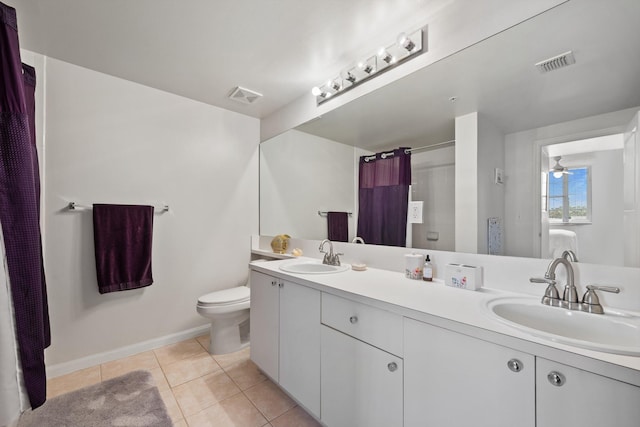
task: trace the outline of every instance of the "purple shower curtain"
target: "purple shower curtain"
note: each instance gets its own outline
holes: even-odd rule
[[[410,153],[405,152],[406,148],[399,148],[392,152],[378,153],[374,155],[361,157],[359,171],[359,202],[358,235],[368,244],[375,244],[404,247],[406,243],[406,234],[409,186],[411,182],[411,157]]]
[[[15,9],[0,2],[0,202],[0,220],[4,237],[8,271],[13,301],[20,361],[26,388],[32,408],[42,405],[46,399],[46,377],[44,361],[44,348],[50,344],[49,321],[42,258],[42,251],[39,221],[39,186],[38,165],[35,141],[34,111],[35,71],[26,65],[24,75],[20,56]]]

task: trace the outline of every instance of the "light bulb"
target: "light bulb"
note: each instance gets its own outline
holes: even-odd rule
[[[349,81],[352,85],[357,80],[355,75],[349,71],[345,71],[343,74],[343,79]]]
[[[397,44],[401,47],[405,49],[410,52],[415,48],[415,43],[410,39],[409,39],[405,33],[400,33],[398,36],[397,40]]]
[[[317,87],[313,87],[311,93],[315,96],[319,96],[323,93],[322,92],[320,88],[316,86]]]
[[[373,67],[365,61],[362,61],[358,63],[358,68],[365,72],[365,73],[369,74],[373,71]]]
[[[388,64],[393,60],[392,56],[388,53],[384,47],[378,51],[378,54],[379,58],[380,58]]]
[[[553,177],[557,179],[562,177],[563,176],[563,172],[561,171],[557,172],[553,172]]]

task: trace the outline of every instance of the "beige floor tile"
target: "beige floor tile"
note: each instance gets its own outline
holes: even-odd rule
[[[165,390],[159,392],[167,409],[167,413],[173,422],[176,423],[184,418],[179,406],[171,390]]]
[[[270,422],[286,412],[296,406],[296,403],[289,397],[277,386],[272,382],[268,380],[261,383],[244,391],[245,394],[254,405]]]
[[[187,422],[183,419],[179,420],[181,421],[174,421],[174,426],[172,427],[188,427],[188,426]]]
[[[100,365],[76,371],[47,381],[47,397],[50,398],[101,382],[101,376]]]
[[[196,337],[196,339],[206,351],[208,351],[210,342],[210,335],[208,334],[204,335],[203,335]]]
[[[161,366],[163,366],[170,364],[202,354],[208,354],[196,339],[191,339],[170,345],[154,350],[154,352]]]
[[[105,363],[101,365],[102,379],[105,380],[109,379],[137,370],[147,370],[151,371],[152,369],[160,367],[153,351],[148,351],[128,357]]]
[[[208,374],[212,373],[221,369],[219,365],[215,361],[209,354],[205,352],[167,365],[163,365],[162,369],[170,386],[173,387],[187,382]]]
[[[221,355],[212,355],[216,361],[223,369],[227,369],[238,363],[246,361],[250,359],[250,347],[245,347],[245,348],[237,352]]]
[[[246,360],[246,361],[238,363],[227,369],[225,371],[240,388],[241,390],[245,390],[253,386],[266,380],[267,378],[261,373],[256,365],[250,360]]]
[[[243,394],[241,393],[210,407],[205,410],[187,418],[189,427],[261,427],[268,424],[268,422]]]
[[[193,415],[203,410],[232,396],[241,392],[232,380],[221,370],[218,371],[177,386],[172,390],[185,417]]]
[[[319,423],[312,417],[301,408],[302,407],[297,406],[274,420],[271,421],[271,425],[274,427],[321,427],[321,424]]]
[[[158,367],[158,368],[149,369],[148,371],[151,373],[155,381],[157,387],[159,391],[162,391],[170,389],[169,385],[162,369]]]

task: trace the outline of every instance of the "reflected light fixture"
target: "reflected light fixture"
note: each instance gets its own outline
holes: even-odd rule
[[[313,88],[312,93],[316,100],[316,104],[320,105],[331,97],[341,94],[377,75],[396,67],[402,63],[427,51],[427,25],[408,34],[403,32],[398,35],[396,42],[390,45],[381,47],[375,54],[369,55],[366,59],[344,69],[339,73],[338,77],[330,80],[322,85]]]
[[[556,164],[552,167],[550,171],[553,172],[553,177],[557,179],[562,177],[565,174],[571,174],[566,167],[560,165],[561,156],[557,156],[553,158],[556,162]]]

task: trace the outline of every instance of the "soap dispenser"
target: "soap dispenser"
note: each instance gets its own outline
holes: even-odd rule
[[[428,255],[427,254],[426,259],[424,264],[423,273],[423,280],[426,281],[432,281],[433,279],[433,266],[431,262],[430,261],[430,256]]]

